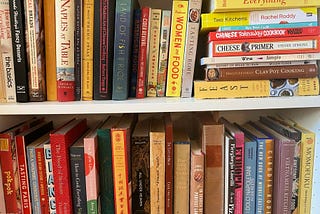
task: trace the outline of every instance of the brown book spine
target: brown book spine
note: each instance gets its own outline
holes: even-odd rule
[[[306,64],[304,65],[298,65],[276,66],[265,66],[249,67],[227,68],[211,68],[209,67],[205,68],[205,80],[209,81],[220,80],[222,81],[227,80],[253,80],[272,79],[276,79],[299,78],[307,78],[316,77],[318,74],[318,66],[315,64]]]
[[[165,116],[165,167],[165,210],[167,214],[172,214],[173,210],[173,125],[171,117],[169,113],[168,112]]]

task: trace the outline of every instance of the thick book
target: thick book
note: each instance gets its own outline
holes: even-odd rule
[[[319,2],[316,0],[308,0],[301,2],[293,0],[279,1],[267,1],[262,3],[257,1],[251,1],[247,0],[243,1],[231,0],[214,0],[216,1],[211,1],[209,5],[210,9],[210,11],[214,12],[233,11],[245,11],[250,10],[248,11],[257,10],[265,10],[272,9],[285,8],[283,9],[289,8],[310,7],[315,6],[319,6]]]
[[[87,123],[86,119],[72,119],[53,131],[50,135],[52,162],[54,181],[55,204],[57,213],[72,213],[73,211],[72,195],[70,170],[69,151],[70,147],[87,129]]]
[[[94,55],[93,55],[94,27],[94,13],[95,9],[99,9],[100,8],[95,8],[94,1],[95,0],[83,0],[83,15],[82,19],[83,23],[82,28],[82,64],[81,68],[82,76],[82,100],[92,100],[93,98],[93,59]]]
[[[319,81],[318,76],[314,78],[308,78],[286,79],[260,80],[250,80],[228,81],[212,81],[198,80],[194,81],[194,98],[237,98],[260,97],[269,97],[292,96],[315,96],[319,95]]]
[[[132,134],[131,147],[131,157],[132,179],[132,213],[151,213],[152,206],[151,208],[152,202],[150,201],[151,193],[150,195],[151,187],[151,179],[150,175],[151,171],[150,166],[150,125],[151,121],[150,117],[145,119],[140,119],[137,123],[134,129]]]
[[[112,100],[125,100],[128,98],[129,88],[129,83],[131,67],[132,40],[133,30],[133,17],[134,9],[138,7],[138,4],[136,0],[117,0],[115,8],[115,18],[114,41],[114,49],[113,72],[112,95]]]
[[[114,34],[115,4],[116,0],[104,0],[102,1],[95,1],[94,22],[94,30],[95,34],[93,44],[95,50],[93,54],[94,54],[93,63],[93,100],[102,100],[111,99],[112,94],[111,89],[113,65],[113,54]]]
[[[205,169],[205,155],[202,151],[202,145],[200,141],[196,140],[191,140],[190,164],[190,211],[189,209],[190,214],[200,214],[204,213],[204,189]]]
[[[294,156],[296,144],[294,140],[290,138],[285,137],[259,121],[251,122],[251,124],[258,129],[268,136],[274,138],[274,159],[273,186],[272,213],[278,214],[291,213],[292,183],[293,185],[293,172]]]
[[[46,78],[45,74],[46,70],[45,65],[44,30],[43,7],[43,0],[34,0],[32,1],[25,1],[24,5],[25,9],[26,35],[27,58],[29,67],[29,73],[28,77],[29,85],[29,97],[30,101],[46,101]]]
[[[56,65],[57,99],[59,101],[75,101],[75,75],[74,71],[75,67],[74,54],[74,42],[75,20],[75,2],[73,1],[56,0],[55,3],[56,39]]]
[[[84,165],[85,173],[86,191],[87,199],[86,197],[87,204],[87,208],[88,212],[92,214],[96,214],[100,213],[99,206],[100,202],[99,201],[99,195],[100,191],[99,186],[99,172],[98,168],[99,164],[98,159],[98,146],[97,129],[101,127],[102,123],[103,122],[100,122],[94,126],[84,137],[83,142],[84,140]]]
[[[44,151],[45,166],[46,172],[46,178],[47,184],[48,196],[47,194],[49,205],[49,213],[51,214],[55,214],[56,212],[55,196],[54,191],[54,181],[53,172],[52,161],[51,146],[50,141],[46,143],[45,143],[43,147]]]
[[[120,116],[111,116],[106,119],[105,123],[97,130],[98,144],[98,151],[100,182],[99,180],[100,186],[100,195],[101,213],[106,214],[114,214],[114,197],[113,180],[112,161],[111,138],[111,128],[117,124],[120,119]]]
[[[28,72],[29,68],[28,68],[26,51],[25,28],[25,24],[24,5],[23,0],[13,0],[9,1],[10,11],[10,22],[11,26],[12,44],[13,56],[14,66],[15,78],[16,94],[16,98],[17,102],[25,102],[29,101],[29,91],[28,76]]]
[[[25,213],[32,213],[32,207],[30,193],[30,185],[29,176],[31,176],[29,173],[27,159],[26,147],[35,140],[53,129],[53,121],[47,122],[44,121],[37,125],[15,136],[16,150],[18,167],[19,169],[19,179],[21,195],[22,199],[21,198],[22,206],[22,212]]]
[[[73,143],[70,147],[69,153],[70,157],[70,161],[71,181],[71,185],[73,192],[72,191],[73,209],[74,213],[77,213],[82,214],[88,213],[87,208],[87,198],[85,174],[85,163],[84,146],[84,136],[88,133],[86,132]]]
[[[168,65],[166,87],[166,96],[180,97],[181,91],[181,84],[182,76],[183,62],[185,54],[185,50],[184,50],[186,39],[186,33],[188,13],[188,1],[178,0],[172,2],[172,13],[171,24],[170,39],[169,50]]]
[[[75,89],[74,91],[75,95],[75,99],[76,101],[80,101],[81,100],[82,82],[82,29],[83,19],[82,21],[83,15],[83,5],[82,0],[76,0],[75,3],[74,9],[75,9],[74,15],[75,15],[74,19],[75,23],[74,30],[75,28],[74,35],[74,74],[75,86],[74,84]]]
[[[4,76],[1,78],[4,78],[5,82],[6,100],[8,102],[16,102],[16,94],[15,77],[15,73],[13,53],[13,47],[11,31],[10,14],[9,0],[1,0],[0,3],[0,20],[1,20],[0,24],[0,28],[2,32],[1,37],[1,56],[3,61],[2,66],[3,64]]]
[[[118,124],[111,128],[111,134],[112,156],[112,165],[114,185],[114,194],[115,214],[127,214],[131,213],[131,185],[132,187],[131,178],[131,140],[132,132],[136,123],[137,119],[137,115],[133,114],[123,114]]]
[[[315,64],[303,64],[301,65],[295,65],[273,66],[239,67],[231,68],[227,68],[211,67],[210,65],[206,65],[204,69],[205,71],[205,81],[214,81],[237,80],[255,80],[278,79],[301,78],[310,78],[318,76],[318,66]]]
[[[136,94],[136,98],[144,98],[146,95],[146,84],[147,80],[148,68],[149,59],[148,59],[150,43],[150,28],[151,10],[153,10],[149,7],[145,6],[141,8],[141,14],[140,35],[139,49],[138,58],[138,68],[137,73]]]
[[[161,24],[160,31],[160,46],[158,63],[159,61],[157,76],[157,86],[156,88],[157,96],[161,97],[165,96],[166,82],[168,65],[169,45],[170,38],[171,20],[171,10],[162,10]]]
[[[182,73],[181,93],[181,97],[191,97],[192,93],[193,83],[193,79],[195,67],[196,59],[197,48],[200,25],[200,19],[202,3],[202,0],[189,0],[188,16],[186,34],[185,54],[183,62]]]
[[[234,171],[234,175],[235,201],[234,206],[235,204],[235,212],[233,213],[237,214],[242,213],[243,197],[243,188],[244,166],[244,134],[242,130],[238,128],[235,124],[233,124],[227,119],[223,117],[219,118],[219,122],[223,124],[225,128],[229,133],[235,140],[235,144]]]
[[[218,29],[221,26],[234,26],[249,25],[253,25],[260,24],[258,25],[269,24],[289,23],[310,22],[317,22],[317,11],[316,7],[302,7],[298,8],[276,9],[271,10],[253,11],[230,12],[214,13],[201,13],[201,31],[210,31]]]
[[[164,212],[165,208],[165,149],[165,125],[163,117],[157,118],[152,118],[150,129],[150,204],[151,206],[150,213],[155,213],[159,214]]]
[[[44,42],[45,48],[45,55],[46,77],[46,88],[47,100],[50,101],[56,101],[57,99],[57,89],[56,74],[57,76],[56,69],[56,36],[55,29],[56,31],[55,18],[55,1],[47,0],[43,0],[43,10],[44,28],[45,44]]]
[[[165,164],[165,212],[168,214],[172,214],[173,212],[173,122],[170,113],[164,113],[165,129],[165,157],[166,155]]]

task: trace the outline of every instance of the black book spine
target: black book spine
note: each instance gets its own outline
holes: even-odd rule
[[[24,11],[23,0],[9,0],[10,12],[10,20],[11,28],[12,42],[13,52],[14,68],[15,76],[16,94],[16,98],[17,102],[28,102],[29,100],[28,74],[28,68],[26,51],[25,30],[25,24]]]
[[[75,31],[74,36],[75,40],[74,55],[74,63],[75,67],[74,71],[75,79],[75,100],[77,101],[81,100],[81,54],[82,50],[81,47],[82,39],[81,35],[82,21],[82,1],[80,0],[76,0],[75,3]]]

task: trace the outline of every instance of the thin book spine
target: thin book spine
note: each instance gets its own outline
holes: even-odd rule
[[[74,36],[74,73],[75,83],[74,88],[75,98],[76,102],[81,100],[81,96],[82,86],[81,88],[82,82],[82,65],[81,61],[82,57],[82,19],[83,15],[82,11],[83,7],[82,0],[75,0],[75,15],[74,19],[75,23],[74,29],[75,27]]]
[[[56,212],[55,200],[54,187],[54,183],[53,170],[52,161],[51,146],[50,142],[44,145],[44,151],[46,174],[47,183],[48,197],[49,213],[51,214],[55,214]]]
[[[173,140],[173,124],[172,119],[170,115],[170,113],[165,113],[164,119],[165,119],[165,148],[165,153],[166,157],[165,164],[165,193],[165,210],[167,214],[172,214],[173,212],[173,153],[174,149]]]

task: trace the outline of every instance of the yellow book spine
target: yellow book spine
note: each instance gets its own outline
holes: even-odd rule
[[[93,98],[93,48],[94,16],[94,0],[84,0],[83,7],[83,35],[82,68],[82,99],[85,100],[92,100]]]
[[[45,43],[45,47],[46,69],[46,80],[47,100],[50,101],[55,101],[57,100],[57,96],[56,67],[56,57],[55,34],[55,2],[51,0],[44,0],[43,5],[44,3],[44,17]]]
[[[147,86],[147,96],[151,96],[155,97],[156,95],[157,77],[159,54],[160,31],[161,15],[161,9],[151,9],[151,13],[150,34],[149,55],[148,65]]]
[[[186,35],[186,28],[188,13],[188,1],[173,1],[172,12],[172,18],[170,38],[169,53],[168,68],[167,81],[166,92],[166,96],[172,96],[179,97],[180,95],[181,89],[182,71],[184,55],[184,51]]]
[[[301,139],[301,154],[300,173],[299,188],[298,198],[299,196],[298,206],[299,212],[297,212],[301,214],[304,213],[311,213],[311,208],[312,188],[313,172],[314,162],[315,140],[315,134],[311,132],[305,133],[302,132]]]
[[[274,158],[273,160],[274,152],[274,143],[272,139],[266,139],[265,143],[266,149],[266,164],[265,173],[264,196],[264,213],[272,213],[272,198],[273,190],[272,192],[273,186],[273,164]]]
[[[305,0],[301,1],[293,0],[274,0],[272,1],[260,0],[216,0],[214,1],[210,1],[212,2],[210,6],[211,11],[213,12],[234,11],[257,10],[275,9],[282,8],[290,8],[305,7],[320,6],[320,1],[316,0]]]

